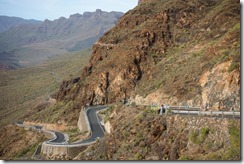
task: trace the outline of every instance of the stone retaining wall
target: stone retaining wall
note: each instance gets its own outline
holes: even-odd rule
[[[84,151],[87,147],[88,146],[76,147],[68,147],[56,145],[51,145],[43,143],[42,146],[41,153],[46,156],[46,159],[72,159],[77,156],[80,152]]]
[[[87,126],[86,117],[86,110],[85,109],[81,109],[77,125],[80,131],[82,132],[89,131],[88,125],[89,126],[88,124]]]

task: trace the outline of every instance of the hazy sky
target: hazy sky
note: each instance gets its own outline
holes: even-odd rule
[[[78,13],[82,14],[86,11],[94,11],[97,9],[101,9],[104,11],[119,11],[126,12],[129,10],[134,8],[137,4],[138,0],[0,0],[0,15],[13,16],[19,17],[27,19],[33,19],[42,20],[47,19],[52,20],[57,19],[62,16],[67,18],[72,14]]]

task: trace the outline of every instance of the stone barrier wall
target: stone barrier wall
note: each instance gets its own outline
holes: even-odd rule
[[[64,146],[56,145],[52,145],[44,143],[42,145],[41,153],[46,156],[46,159],[72,159],[77,156],[80,152],[84,151],[87,147],[88,146],[76,147],[71,147],[63,145]]]

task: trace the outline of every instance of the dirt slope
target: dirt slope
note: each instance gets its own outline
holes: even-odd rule
[[[199,0],[187,1],[189,0],[153,0],[146,3],[141,3],[134,9],[126,13],[118,22],[115,27],[106,33],[93,47],[89,65],[83,69],[83,72],[80,77],[69,81],[64,81],[55,97],[60,101],[75,101],[78,106],[82,106],[87,103],[92,104],[101,104],[112,103],[123,99],[134,101],[139,104],[160,103],[165,103],[173,105],[185,105],[202,106],[208,104],[213,110],[222,109],[220,110],[240,109],[240,26],[240,5],[238,0],[226,0],[222,1],[212,0],[203,1]]]

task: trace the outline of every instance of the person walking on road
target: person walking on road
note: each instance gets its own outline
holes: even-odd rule
[[[165,109],[163,104],[162,103],[160,110],[160,115],[164,114],[165,113]]]

